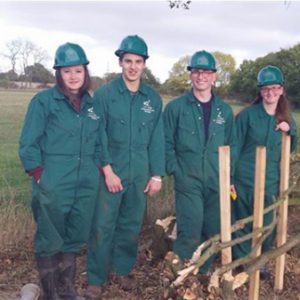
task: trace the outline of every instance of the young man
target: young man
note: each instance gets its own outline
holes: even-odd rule
[[[232,109],[211,91],[216,78],[216,63],[214,57],[206,51],[198,51],[193,55],[187,68],[190,73],[192,87],[191,91],[172,101],[168,104],[164,112],[166,148],[166,164],[167,174],[175,176],[175,192],[177,227],[178,231],[177,238],[174,244],[174,251],[182,260],[189,259],[200,244],[220,231],[219,186],[218,147],[224,145],[233,146],[235,133]],[[205,273],[208,269],[209,262],[200,270]]]
[[[100,198],[95,214],[94,223],[88,253],[88,288],[86,294],[87,299],[98,299],[101,295],[101,286],[107,279],[110,271],[123,289],[130,289],[134,287],[134,279],[130,273],[136,260],[137,250],[137,240],[143,220],[147,195],[152,196],[161,189],[161,178],[164,174],[164,140],[162,116],[162,102],[159,94],[140,80],[145,68],[148,55],[147,45],[138,35],[124,37],[119,48],[115,53],[119,58],[119,64],[122,69],[122,73],[119,77],[97,90],[94,97],[96,106],[98,105],[104,131],[100,133],[102,151],[100,157],[103,175],[100,181]]]

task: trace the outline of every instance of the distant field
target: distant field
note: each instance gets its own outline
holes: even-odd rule
[[[14,199],[18,202],[29,204],[30,202],[30,180],[24,172],[18,157],[18,141],[20,132],[29,101],[36,92],[37,91],[22,91],[16,90],[12,91],[0,90],[0,142],[0,167],[1,171],[0,184],[0,200]],[[299,131],[300,133],[300,112],[294,112],[294,116],[297,122]],[[234,104],[236,105],[232,105],[234,111],[238,111],[243,106]],[[300,145],[298,145],[298,151],[300,154]]]

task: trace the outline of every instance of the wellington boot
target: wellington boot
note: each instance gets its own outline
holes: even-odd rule
[[[77,296],[77,294],[75,288],[76,263],[76,254],[74,253],[61,253],[60,255],[59,272],[59,280],[58,291],[61,298],[65,300],[76,300]]]
[[[43,293],[43,295],[42,299],[45,300],[61,300],[61,299],[58,294],[58,261],[55,255],[50,257],[38,257],[36,258],[37,266],[39,273],[41,285]]]

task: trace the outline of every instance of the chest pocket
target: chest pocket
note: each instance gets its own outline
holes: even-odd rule
[[[57,109],[58,110],[52,111],[51,111],[48,117],[47,127],[46,130],[49,138],[59,138],[60,136],[64,139],[74,137],[80,128],[78,120],[71,115],[67,115],[71,112],[68,112],[64,113]]]
[[[95,144],[99,134],[100,118],[100,117],[92,119],[88,115],[85,119],[85,141],[87,144],[91,144],[93,145]]]
[[[198,137],[196,128],[193,116],[191,112],[185,112],[180,115],[176,134],[176,144],[178,148],[181,148],[188,149],[197,147],[197,141]]]
[[[106,127],[107,135],[109,142],[114,144],[115,143],[119,144],[128,141],[129,136],[128,135],[128,125],[124,117],[123,119],[122,116],[117,116],[110,114],[108,114],[107,122]]]
[[[256,122],[251,120],[249,123],[248,135],[248,139],[249,139],[255,143],[257,145],[261,145],[265,146],[267,142],[267,137],[268,131],[267,133],[268,123],[266,122]]]
[[[155,120],[152,119],[148,120],[140,121],[139,128],[139,138],[136,143],[140,143],[142,145],[149,145],[152,134],[154,127],[154,121]]]

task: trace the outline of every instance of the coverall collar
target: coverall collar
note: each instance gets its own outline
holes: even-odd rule
[[[261,102],[257,104],[256,104],[258,108],[258,117],[260,118],[273,117],[275,117],[271,115],[267,113],[267,112],[264,107],[262,102]]]
[[[199,102],[195,96],[194,96],[192,88],[189,92],[188,90],[188,100],[190,103],[194,103],[194,102],[198,103]],[[216,101],[214,102],[218,103],[218,97],[216,97],[216,96],[212,91],[212,95],[210,101]]]
[[[120,93],[125,93],[123,92],[128,91],[128,89],[123,79],[122,75],[119,75],[116,80],[117,80],[119,87],[118,85],[118,89]],[[140,83],[139,88],[137,92],[139,92],[145,95],[147,94],[146,88],[144,83],[143,83],[141,79]]]
[[[53,95],[55,100],[64,100],[66,98],[64,94],[60,91],[57,85],[54,86],[54,91]],[[82,99],[83,100],[84,98],[84,101],[88,103],[92,103],[92,98],[89,93],[90,92],[87,92],[83,94]]]

